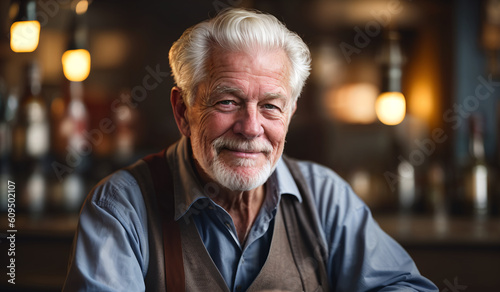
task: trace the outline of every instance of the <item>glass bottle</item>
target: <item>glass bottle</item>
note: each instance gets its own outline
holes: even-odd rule
[[[60,130],[65,142],[65,159],[63,160],[71,170],[60,177],[60,182],[62,189],[61,205],[64,211],[71,213],[79,210],[86,193],[86,182],[85,173],[89,167],[90,159],[93,150],[93,146],[86,135],[88,128],[89,118],[87,109],[84,100],[84,88],[82,82],[75,82],[69,81],[68,88],[69,101],[65,109],[65,115],[62,120]]]
[[[122,167],[132,162],[135,149],[136,135],[135,127],[137,123],[137,112],[129,106],[131,97],[130,93],[126,92],[121,92],[121,98],[124,102],[119,105],[114,112],[114,124],[117,126],[114,134],[115,144],[114,146],[115,156],[114,160],[118,167]]]
[[[20,96],[19,114],[14,131],[14,158],[22,160],[40,159],[48,154],[50,137],[49,132],[49,123],[47,115],[47,109],[45,100],[41,95],[41,78],[40,69],[37,63],[34,62],[28,65],[24,73],[24,89]]]
[[[46,179],[50,141],[49,122],[46,103],[41,93],[41,76],[39,64],[34,61],[27,65],[24,72],[24,89],[20,95],[18,112],[14,123],[13,132],[12,147],[13,167],[17,186],[22,186],[20,202],[21,206],[31,214],[38,215],[43,212],[45,205],[45,199],[47,191],[47,179]]]
[[[465,190],[466,194],[468,208],[476,217],[484,217],[488,215],[490,206],[489,189],[489,169],[485,157],[485,148],[483,136],[483,126],[480,116],[474,115],[469,118],[470,141],[469,139],[469,163],[467,169],[465,182],[466,186]]]

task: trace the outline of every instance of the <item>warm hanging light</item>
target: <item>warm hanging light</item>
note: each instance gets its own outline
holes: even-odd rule
[[[377,99],[375,104],[375,108],[378,119],[384,124],[389,125],[396,125],[400,123],[404,120],[406,111],[406,102],[404,97],[402,93],[398,92],[383,92]]]
[[[10,46],[12,50],[17,53],[24,52],[33,52],[37,48],[39,40],[40,28],[40,23],[37,21],[19,21],[13,23],[10,30],[11,35]]]
[[[389,31],[386,35],[387,39],[381,55],[381,60],[384,70],[383,91],[377,98],[375,106],[378,119],[384,124],[389,125],[396,125],[400,123],[404,120],[406,113],[406,101],[401,89],[402,66],[404,61],[399,43],[399,34],[395,31]]]
[[[40,23],[36,19],[36,2],[32,0],[27,1],[25,0],[21,0],[13,5],[17,5],[17,17],[16,15],[10,29],[10,46],[12,50],[17,53],[26,52],[33,52],[38,47],[40,32]]]
[[[75,9],[76,14],[81,15],[85,13],[88,9],[89,2],[86,0],[81,0],[76,4]]]
[[[87,45],[87,29],[83,21],[83,16],[86,12],[89,4],[89,2],[85,0],[80,0],[77,4],[75,8],[76,17],[70,31],[71,37],[67,51],[64,52],[62,58],[63,72],[65,77],[69,80],[75,82],[80,82],[85,80],[89,75],[91,67],[91,56],[88,50],[86,49]]]
[[[63,71],[64,75],[68,80],[77,82],[85,80],[88,76],[90,72],[91,63],[91,59],[90,54],[87,50],[83,49],[77,49],[73,50],[68,50],[64,53],[62,57]]]

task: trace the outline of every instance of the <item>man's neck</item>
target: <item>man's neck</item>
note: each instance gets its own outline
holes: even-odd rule
[[[236,229],[238,238],[241,244],[244,245],[248,234],[258,214],[266,196],[265,191],[265,186],[263,185],[248,191],[233,191],[212,180],[202,169],[197,162],[193,159],[192,163],[199,177],[203,183],[215,183],[218,187],[218,191],[210,197],[214,202],[226,210],[232,219]]]
[[[232,191],[222,188],[220,194],[212,198],[214,201],[228,212],[232,218],[236,229],[239,240],[242,245],[245,243],[248,234],[260,210],[265,198],[265,186],[261,186],[250,191],[240,192]]]

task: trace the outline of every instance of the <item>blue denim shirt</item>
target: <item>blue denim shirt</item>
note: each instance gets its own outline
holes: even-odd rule
[[[323,235],[328,251],[327,269],[332,291],[366,291],[374,289],[378,291],[438,291],[435,285],[420,275],[413,261],[401,246],[380,229],[366,206],[340,177],[328,168],[309,162],[300,162],[299,166],[311,188],[318,211],[318,221],[323,230]],[[149,264],[148,234],[146,210],[138,184],[128,172],[121,170],[100,182],[91,193],[82,208],[72,256],[64,291],[145,291],[144,279]],[[208,197],[217,193],[217,186],[213,184],[202,185],[191,166],[189,139],[183,138],[167,152],[168,163],[173,168],[176,220],[194,220],[202,240],[214,262],[231,291],[245,291],[257,276],[267,257],[272,237],[274,217],[282,194],[292,194],[301,201],[301,195],[285,163],[280,159],[274,172],[266,184],[266,198],[243,247],[239,242],[233,222],[229,214]]]

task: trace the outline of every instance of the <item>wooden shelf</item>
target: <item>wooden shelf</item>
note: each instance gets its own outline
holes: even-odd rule
[[[22,234],[22,236],[54,238],[73,238],[78,222],[78,214],[72,214],[50,215],[42,217],[35,217],[23,214],[16,216],[15,229]],[[8,222],[6,214],[2,214],[0,217],[0,234],[11,228],[8,228]]]
[[[417,245],[432,246],[437,245],[460,246],[500,246],[500,218],[485,218],[461,217],[451,217],[443,216],[439,217],[408,215],[374,215],[375,219],[381,227],[386,232],[397,241],[406,246],[411,245]]]

